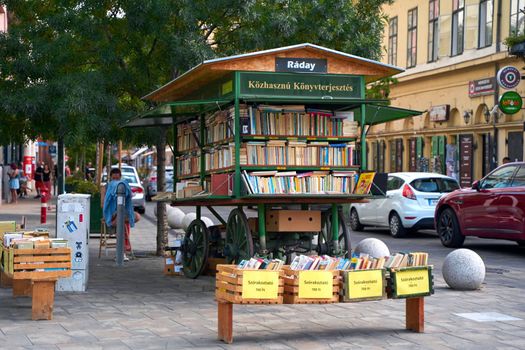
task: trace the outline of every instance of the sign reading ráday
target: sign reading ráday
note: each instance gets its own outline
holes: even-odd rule
[[[508,89],[512,89],[518,86],[520,82],[521,76],[520,71],[516,68],[512,66],[505,66],[500,69],[497,74],[497,81],[499,85],[503,88]]]
[[[243,271],[242,296],[243,299],[274,299],[278,298],[279,280],[279,271],[257,270],[251,271]]]
[[[395,274],[395,278],[396,292],[397,296],[402,296],[421,295],[430,293],[430,287],[429,270],[426,268],[422,268],[420,269],[408,269],[397,271]]]
[[[327,73],[327,59],[302,58],[282,57],[275,57],[275,71],[280,72],[319,73]]]
[[[383,275],[383,270],[358,270],[356,271],[349,271],[347,275],[346,285],[347,297],[351,299],[379,298],[383,296],[385,289]]]
[[[327,299],[332,298],[333,294],[333,275],[330,271],[314,270],[310,271],[299,271],[299,289],[298,296],[299,298],[320,299]]]
[[[517,92],[513,91],[507,91],[501,95],[498,104],[500,109],[503,113],[511,115],[515,114],[521,110],[523,102],[521,96]]]
[[[271,97],[278,98],[321,99],[357,99],[362,97],[362,77],[349,75],[311,74],[247,72],[240,72],[240,96],[246,98],[258,98]]]

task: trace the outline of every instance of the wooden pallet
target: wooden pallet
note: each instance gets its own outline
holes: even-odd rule
[[[42,249],[7,249],[7,269],[5,270],[10,277],[15,280],[18,279],[57,279],[71,276],[71,248],[44,248]],[[4,250],[4,260],[6,253]]]
[[[299,281],[301,274],[305,271],[297,270],[293,270],[288,267],[283,267],[284,275],[284,304],[318,304],[335,303],[339,301],[340,279],[340,272],[336,270],[322,271],[332,275],[332,298],[299,298]]]
[[[279,284],[277,290],[277,298],[271,299],[252,299],[243,297],[243,275],[245,271],[251,271],[247,270],[237,269],[236,265],[217,265],[216,284],[216,301],[237,304],[283,304],[283,294],[284,290],[283,273],[282,271],[276,271],[279,275],[278,282]],[[263,273],[270,272],[274,271],[256,270]]]

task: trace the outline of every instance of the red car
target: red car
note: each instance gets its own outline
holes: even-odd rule
[[[516,241],[520,245],[525,245],[525,162],[516,162],[502,165],[479,181],[474,182],[471,189],[460,189],[441,197],[436,207],[435,214],[435,223],[437,231],[443,245],[447,247],[461,247],[466,236],[475,236],[483,238],[503,239]]]

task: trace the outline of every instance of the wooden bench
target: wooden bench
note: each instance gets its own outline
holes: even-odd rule
[[[53,315],[55,288],[56,281],[60,278],[71,277],[71,248],[20,249],[2,248],[0,283],[1,287],[12,287],[13,297],[19,297],[28,296],[32,298],[32,320],[51,320]]]

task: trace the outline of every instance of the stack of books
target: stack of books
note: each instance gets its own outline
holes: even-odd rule
[[[190,122],[177,125],[177,149],[180,153],[188,150],[198,148],[198,135],[200,135],[200,124],[198,120],[194,120]]]
[[[177,158],[177,172],[178,176],[197,175],[200,171],[200,155],[197,151],[192,153],[186,154]]]
[[[270,259],[256,258],[252,258],[248,260],[242,260],[237,266],[238,269],[249,270],[255,270],[259,269],[270,270],[280,270],[284,264],[284,261],[279,259]]]
[[[390,268],[410,267],[423,266],[428,266],[428,253],[424,252],[410,252],[408,253],[400,252],[389,256],[385,263],[385,267]]]
[[[340,258],[331,257],[326,255],[319,256],[315,256],[298,255],[294,259],[290,265],[290,269],[295,270],[337,270],[338,264],[339,266]]]
[[[205,154],[206,170],[211,170],[224,168],[232,166],[234,164],[233,159],[234,159],[235,145],[234,143],[229,143],[231,144],[225,145],[217,146],[207,150]]]

